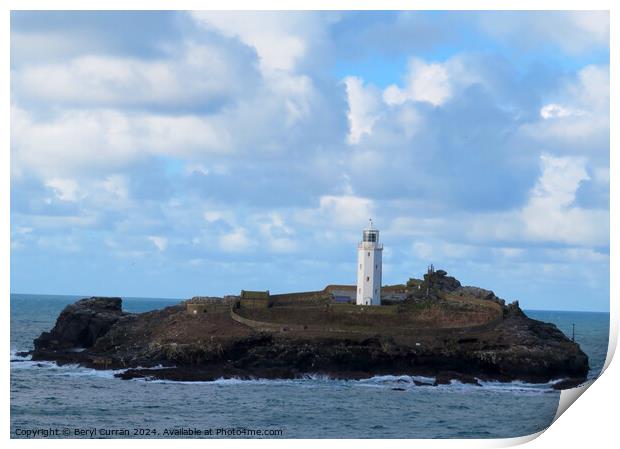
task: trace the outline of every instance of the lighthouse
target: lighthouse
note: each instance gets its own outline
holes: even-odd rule
[[[363,230],[362,240],[358,245],[358,256],[356,305],[381,305],[382,256],[383,247],[379,240],[379,231],[373,228],[372,218],[369,221],[369,227]]]

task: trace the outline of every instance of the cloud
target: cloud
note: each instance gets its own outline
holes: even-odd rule
[[[231,150],[228,130],[206,118],[188,115],[182,116],[172,116],[126,113],[115,110],[67,110],[56,116],[45,118],[36,118],[26,111],[14,106],[11,111],[12,151],[12,167],[14,176],[27,170],[50,176],[62,176],[89,169],[115,169],[137,161],[147,156],[161,155],[184,156],[205,153],[224,153]]]
[[[526,234],[529,238],[560,242],[581,245],[605,245],[609,243],[609,215],[607,211],[601,210],[590,210],[577,207],[574,204],[576,193],[581,183],[590,179],[585,167],[585,160],[581,158],[564,157],[560,158],[547,155],[541,155],[542,173],[531,194],[530,200],[521,212]]]
[[[565,80],[556,91],[551,94],[553,101],[543,106],[540,110],[540,116],[545,120],[524,124],[521,129],[529,137],[543,142],[554,141],[560,141],[571,146],[581,142],[608,147],[609,131],[609,67],[603,66],[589,65],[578,71],[575,77]]]
[[[47,186],[52,188],[55,194],[60,200],[65,201],[76,201],[79,197],[79,191],[78,186],[76,181],[71,179],[53,178],[46,183]]]
[[[209,211],[205,211],[203,215],[205,220],[209,223],[213,223],[218,221],[221,220],[225,220],[224,216],[229,215],[224,211],[211,210]]]
[[[296,252],[298,248],[298,244],[293,238],[295,233],[292,227],[286,224],[281,214],[277,213],[272,213],[267,216],[257,216],[253,218],[257,224],[261,237],[267,241],[267,245],[270,250],[276,253],[291,253]]]
[[[349,108],[348,114],[349,126],[349,133],[347,137],[348,143],[353,144],[359,143],[364,134],[369,135],[372,133],[372,129],[378,117],[377,116],[380,110],[380,99],[378,90],[371,86],[364,86],[362,79],[355,77],[348,77],[343,81],[345,82]]]
[[[309,47],[320,43],[324,38],[327,22],[324,14],[317,12],[278,12],[274,11],[250,12],[208,11],[196,11],[191,13],[192,17],[197,23],[206,28],[216,30],[226,36],[238,38],[242,42],[256,50],[259,58],[261,70],[265,72],[280,71],[292,71],[309,52]]]
[[[514,12],[503,11],[494,13],[485,12],[477,15],[479,23],[484,31],[495,37],[515,45],[531,48],[549,43],[558,47],[569,54],[583,54],[598,48],[603,48],[609,45],[609,38],[610,24],[608,11],[522,11]]]
[[[603,247],[609,245],[609,211],[604,209],[589,209],[580,207],[575,204],[576,194],[581,184],[589,180],[585,158],[552,156],[547,153],[540,156],[541,173],[535,185],[530,191],[528,201],[522,208],[503,213],[496,213],[473,216],[468,226],[470,237],[477,241],[520,242],[524,244],[528,242],[543,242],[578,246]]]
[[[577,110],[573,110],[567,107],[560,105],[551,103],[544,106],[540,109],[540,116],[544,119],[548,119],[568,117],[574,115],[583,115],[583,111]]]
[[[523,255],[526,248],[531,247],[560,246],[572,248],[576,251],[597,248],[606,248],[609,244],[609,211],[605,208],[583,207],[576,203],[578,190],[590,180],[586,157],[557,156],[543,153],[539,159],[539,176],[529,190],[526,201],[522,206],[499,212],[445,211],[432,212],[427,210],[413,214],[406,212],[419,209],[422,205],[404,203],[397,208],[396,216],[390,220],[385,234],[397,238],[404,236],[414,240],[414,247],[420,257],[429,258],[434,252],[436,259],[453,259],[459,255],[475,257],[483,247],[495,247],[496,254],[483,253],[490,257],[499,256],[509,258]]]
[[[427,63],[420,59],[415,58],[409,61],[409,70],[405,82],[405,86],[401,89],[395,85],[391,85],[386,88],[383,95],[384,101],[389,105],[395,105],[404,103],[406,101],[420,101],[427,102],[435,106],[443,104],[451,95],[451,86],[448,71],[445,65],[438,63]]]
[[[324,223],[328,222],[335,226],[355,230],[367,223],[368,219],[373,216],[374,208],[373,201],[369,199],[353,195],[325,195],[320,197],[318,208],[302,210],[296,213],[296,218],[298,222],[313,223]]]
[[[111,195],[116,201],[121,200],[128,200],[129,196],[129,190],[128,183],[125,177],[118,175],[110,175],[105,178],[100,184],[104,191]]]
[[[386,282],[399,282],[422,271],[430,259],[471,283],[521,291],[535,273],[545,271],[540,296],[553,297],[572,276],[600,283],[609,255],[609,68],[605,63],[605,29],[595,28],[600,16],[541,13],[505,13],[496,17],[533,21],[532,29],[481,30],[478,16],[496,13],[354,12],[250,12],[146,13],[142,16],[120,13],[23,15],[11,25],[16,38],[11,69],[11,235],[16,277],[59,253],[65,243],[79,250],[64,271],[85,271],[94,260],[113,277],[136,293],[196,294],[208,284],[205,294],[228,293],[242,288],[317,289],[325,282],[354,282],[353,265],[359,233],[372,216],[386,245]],[[570,28],[584,32],[583,53],[567,52],[558,40]],[[137,31],[108,32],[118,22],[140,24]],[[162,280],[181,275],[188,281],[167,286]],[[579,263],[580,256],[596,265],[596,270]],[[540,17],[554,30],[542,30]],[[37,44],[50,55],[38,54]]]
[[[609,66],[601,65],[589,65],[577,71],[577,79],[570,82],[564,87],[567,91],[568,96],[579,106],[586,108],[591,111],[603,112],[608,110],[609,106],[610,90],[610,81]]]
[[[148,238],[152,243],[158,250],[158,251],[162,252],[166,250],[168,242],[167,238],[160,236],[149,236]]]
[[[31,63],[44,61],[49,62],[49,59],[59,59],[72,57],[80,53],[87,52],[94,44],[93,40],[83,36],[79,39],[65,34],[54,32],[30,32],[19,31],[11,33],[11,66],[19,66]]]
[[[247,250],[251,247],[252,243],[248,237],[246,229],[242,227],[236,227],[230,232],[224,234],[220,236],[219,243],[219,247],[225,252],[243,252]]]
[[[79,56],[67,62],[31,64],[14,69],[12,76],[12,88],[15,96],[21,100],[77,106],[116,107],[159,107],[169,109],[190,109],[199,107],[204,110],[217,110],[241,95],[247,94],[256,84],[259,75],[240,49],[220,42],[200,43],[186,42],[176,53],[166,58],[151,60],[143,60],[133,57],[128,57],[93,55]]]
[[[250,23],[234,14],[214,15],[208,18],[219,26],[198,27],[197,34],[165,47],[165,51],[144,58],[136,55],[91,54],[38,63],[21,64],[12,71],[12,173],[14,177],[26,172],[43,177],[75,177],[80,173],[124,170],[158,157],[185,160],[189,166],[208,168],[211,174],[223,175],[223,155],[237,153],[256,155],[295,152],[309,155],[316,145],[335,145],[346,132],[346,115],[341,106],[345,104],[341,86],[323,84],[319,90],[313,77],[302,73],[290,73],[277,66],[261,74],[257,66],[257,54],[248,48],[254,39],[262,40],[261,20],[254,19],[255,30],[239,41],[230,38],[237,35],[234,26]],[[318,15],[313,25],[304,14],[266,14],[264,19],[273,24],[274,40],[289,32],[296,35],[314,47],[327,24]],[[303,62],[305,51],[294,55],[295,64]],[[290,25],[293,15],[298,23],[305,27]]]
[[[272,123],[280,123],[282,114],[287,127],[294,126],[316,117],[317,106],[322,107],[324,93],[316,89],[313,77],[313,66],[305,63],[313,58],[320,58],[322,48],[328,37],[328,25],[338,19],[333,13],[313,12],[273,12],[269,11],[255,12],[197,11],[191,13],[191,17],[198,26],[226,37],[236,39],[244,45],[253,49],[258,57],[259,68],[262,78],[263,95],[258,95],[255,102],[251,97],[240,114],[252,113],[252,118],[241,117],[241,120],[251,123],[257,121],[254,112],[257,107],[264,111],[269,122],[262,130],[273,128]],[[331,115],[326,108],[320,111],[327,119]],[[278,110],[270,110],[276,100]],[[239,117],[228,117],[228,119],[239,119]],[[302,66],[305,73],[299,73]]]

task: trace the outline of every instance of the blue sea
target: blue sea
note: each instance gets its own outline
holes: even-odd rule
[[[37,437],[42,438],[188,437],[349,438],[494,438],[523,436],[537,432],[549,426],[556,412],[560,394],[548,384],[506,383],[486,382],[480,387],[456,383],[435,387],[416,387],[409,376],[379,376],[359,381],[344,381],[315,376],[299,380],[250,380],[223,379],[211,382],[190,383],[137,380],[126,381],[115,378],[114,371],[99,371],[73,366],[60,366],[47,362],[35,362],[16,356],[16,352],[33,349],[32,341],[43,331],[51,329],[60,310],[80,297],[11,294],[11,434],[13,438]],[[609,330],[609,313],[545,311],[525,311],[530,317],[555,324],[569,337],[574,323],[576,340],[590,357],[591,379],[600,374],[606,356]],[[177,303],[178,299],[123,298],[123,306],[126,311],[142,312]]]

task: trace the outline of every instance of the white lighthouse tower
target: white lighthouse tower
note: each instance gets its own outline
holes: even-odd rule
[[[379,231],[373,228],[372,219],[369,219],[370,223],[368,228],[363,230],[363,235],[362,240],[358,245],[358,263],[357,288],[356,305],[381,305],[382,258],[383,245],[379,241]]]

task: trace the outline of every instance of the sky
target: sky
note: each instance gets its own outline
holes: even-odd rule
[[[268,289],[272,292],[315,290],[331,283],[355,284],[357,243],[370,217],[381,232],[384,285],[422,276],[430,262],[466,284],[481,286],[527,309],[608,311],[609,305],[609,15],[605,12],[452,12],[448,11],[332,12],[11,12],[11,292],[185,298],[197,295],[237,294],[242,289]]]

